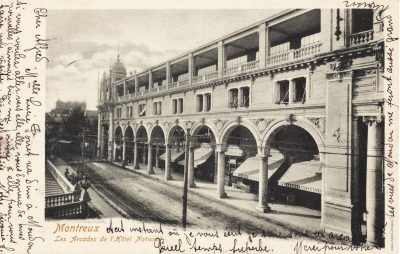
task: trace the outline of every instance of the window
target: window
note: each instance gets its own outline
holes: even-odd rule
[[[178,112],[179,114],[183,113],[183,98],[179,98],[181,99],[178,99]]]
[[[236,108],[238,105],[238,89],[234,88],[236,89],[230,89],[229,92],[229,102],[228,106],[231,108]]]
[[[353,34],[365,31],[372,30],[373,28],[373,10],[371,9],[352,9],[352,32]]]
[[[294,84],[293,88],[294,90],[294,102],[299,102],[304,103],[306,98],[306,79],[303,77],[299,78],[297,78],[293,80]]]
[[[173,99],[172,102],[172,114],[177,114],[177,99]]]
[[[133,117],[133,106],[130,106],[130,112],[129,117]]]
[[[146,114],[146,104],[139,104],[138,107],[138,115],[141,116],[145,116]]]
[[[211,110],[211,93],[206,93],[208,94],[204,94],[205,100],[205,111],[207,112]]]
[[[241,95],[240,102],[240,106],[243,107],[247,107],[249,106],[250,92],[250,88],[248,87],[243,87],[241,88],[240,89]]]
[[[161,106],[162,104],[161,103],[163,102],[159,101],[157,102],[153,102],[153,114],[156,115],[161,115]]]
[[[117,108],[116,111],[116,118],[121,118],[122,117],[122,113],[121,115],[122,112],[122,109],[121,108]]]
[[[125,113],[126,117],[129,117],[130,109],[129,105],[128,107],[127,105]]]
[[[287,80],[283,80],[285,81],[279,81],[277,84],[278,94],[276,103],[278,104],[282,103],[284,104],[288,104],[289,102],[289,81]]]
[[[197,95],[196,98],[196,102],[197,108],[196,106],[197,112],[202,112],[203,110],[203,95],[201,94],[199,95]]]

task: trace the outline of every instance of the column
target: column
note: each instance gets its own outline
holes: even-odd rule
[[[168,61],[166,64],[166,84],[167,90],[168,90],[170,82],[171,82],[171,75],[170,64]]]
[[[133,165],[134,163],[134,169],[139,169],[138,160],[138,156],[137,158],[138,152],[138,143],[136,139],[134,141],[134,160]]]
[[[127,95],[126,90],[126,80],[124,80],[123,87],[123,96]]]
[[[223,75],[224,68],[225,62],[225,55],[223,41],[219,41],[218,44],[218,76],[220,79]]]
[[[266,23],[264,23],[259,26],[259,68],[264,68],[266,65],[266,61],[265,63],[266,57],[266,45],[267,41],[266,30]]]
[[[218,188],[218,194],[220,198],[226,198],[227,196],[226,192],[225,191],[225,184],[224,186],[225,178],[225,150],[221,148],[219,148],[217,152],[218,152],[218,184],[217,182]]]
[[[188,178],[189,188],[193,188],[196,187],[194,179],[194,146],[191,145],[189,148],[189,153],[188,170]]]
[[[155,167],[158,168],[159,168],[159,144],[157,141],[156,145],[155,158]]]
[[[101,129],[102,131],[101,120],[101,112],[98,112],[98,130],[97,137],[98,135],[97,140],[97,157],[100,158],[101,156],[101,149],[102,137],[102,133]]]
[[[126,145],[126,141],[124,136],[122,136],[122,143],[123,141],[122,148],[122,162],[124,162],[126,158],[125,159]]]
[[[261,212],[264,213],[268,212],[272,209],[268,206],[268,155],[262,154],[258,154],[259,162],[259,200],[258,205],[256,209]]]
[[[153,71],[149,70],[149,91],[152,87],[153,89],[154,84],[153,83],[153,77],[152,72]]]
[[[165,180],[172,180],[171,169],[171,152],[172,146],[171,144],[167,144],[166,146],[166,150],[165,167]]]
[[[138,93],[139,91],[139,84],[138,77],[136,74],[134,79],[135,81],[135,93]]]
[[[101,126],[101,130],[100,137],[101,135],[100,148],[100,156],[98,157],[103,158],[104,158],[104,153],[105,155],[104,151],[105,135],[105,127],[103,126]]]
[[[147,148],[145,143],[143,143],[143,152],[142,156],[143,160],[143,164],[146,164],[147,158]]]
[[[148,144],[148,174],[154,174],[153,167],[153,158],[152,153],[153,155],[152,148],[152,144],[150,141]]]
[[[214,151],[214,183],[218,183],[218,159],[219,155],[218,157],[218,152],[216,148]]]
[[[109,134],[108,143],[109,141],[108,148],[108,159],[111,163],[112,162],[114,157],[113,153],[114,151],[113,147],[114,143],[114,136],[113,119],[113,108],[110,108],[109,111]]]
[[[383,120],[381,116],[373,116],[369,117],[364,117],[363,120],[368,126],[367,149],[366,182],[366,199],[367,221],[367,243],[373,245],[382,246],[383,242],[384,211],[383,192],[382,188],[383,176],[382,168],[383,162],[383,133],[382,124]]]
[[[188,57],[188,71],[189,85],[192,85],[193,69],[194,66],[193,61],[193,53],[190,53]]]

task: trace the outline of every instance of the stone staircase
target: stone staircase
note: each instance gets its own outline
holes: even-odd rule
[[[45,172],[45,196],[49,196],[63,194],[64,192],[52,174],[47,170]]]

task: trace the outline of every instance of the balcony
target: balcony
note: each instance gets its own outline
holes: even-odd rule
[[[368,30],[366,31],[361,32],[353,34],[352,33],[349,37],[349,40],[350,46],[362,44],[367,43],[373,40],[374,38],[374,34],[373,30]]]
[[[197,76],[192,78],[192,83],[200,83],[205,81],[212,80],[218,78],[218,72],[216,71],[214,72],[212,72]]]
[[[321,42],[295,49],[293,49],[280,53],[269,56],[266,60],[267,65],[273,65],[285,63],[289,62],[308,58],[313,56],[321,52],[322,44],[322,42]]]
[[[230,67],[224,69],[224,75],[228,76],[230,75],[247,72],[247,71],[254,70],[259,68],[259,61],[257,58],[257,60],[240,64]]]

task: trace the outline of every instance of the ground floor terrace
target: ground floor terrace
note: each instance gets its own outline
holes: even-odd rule
[[[382,127],[380,117],[359,117],[348,123],[353,132],[352,136],[348,136],[355,144],[346,146],[327,144],[326,123],[325,117],[300,118],[290,115],[285,119],[267,119],[260,118],[253,120],[246,119],[205,121],[201,122],[179,121],[167,123],[157,121],[136,123],[115,122],[111,126],[103,126],[99,150],[101,157],[117,165],[175,184],[181,184],[186,160],[189,188],[197,192],[210,195],[234,204],[241,203],[253,212],[268,213],[270,217],[286,213],[302,219],[301,213],[311,221],[300,220],[312,228],[316,227],[342,233],[349,236],[356,242],[368,241],[373,244],[382,241],[382,233],[376,230],[375,224],[381,216],[382,197],[377,183],[382,171],[379,154],[383,151],[380,147],[382,140]],[[344,133],[333,133],[332,139],[344,138]],[[345,183],[346,191],[336,191]],[[380,153],[373,156],[367,156],[371,153]],[[369,216],[365,218],[366,211],[369,211]],[[344,183],[341,179],[347,179]]]

